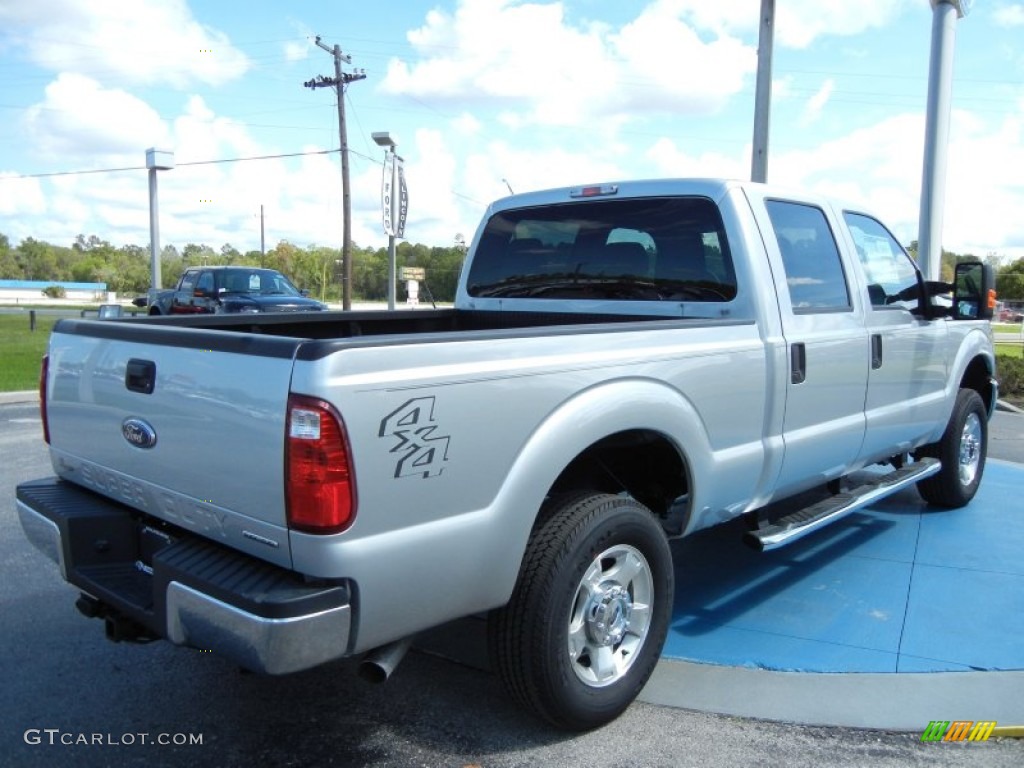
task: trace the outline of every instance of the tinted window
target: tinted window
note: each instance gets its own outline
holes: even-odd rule
[[[767,201],[766,206],[776,237],[783,262],[792,305],[794,313],[851,309],[849,293],[836,242],[823,211],[815,206],[782,201]]]
[[[200,274],[198,270],[189,270],[183,275],[179,290],[190,292],[194,291],[199,274]]]
[[[208,294],[214,293],[214,278],[212,273],[208,272],[201,273],[201,275],[196,285],[196,290],[202,291]]]
[[[917,310],[919,302],[919,290],[918,273],[910,258],[888,230],[876,220],[865,215],[845,211],[844,216],[866,276],[870,301],[873,307],[888,307]]]
[[[735,273],[717,206],[708,199],[693,197],[587,200],[551,206],[503,211],[490,218],[477,247],[468,280],[468,293],[476,297],[528,297],[558,299],[644,300],[666,301],[717,302],[733,300],[737,292]]]
[[[218,274],[218,287],[230,293],[298,296],[302,293],[282,274],[273,270],[253,268],[234,267],[221,270]]]

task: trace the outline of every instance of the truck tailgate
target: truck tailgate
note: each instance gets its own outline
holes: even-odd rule
[[[118,322],[64,320],[57,324],[50,341],[47,398],[52,462],[57,475],[184,528],[278,564],[291,565],[285,516],[284,457],[286,403],[297,339]]]

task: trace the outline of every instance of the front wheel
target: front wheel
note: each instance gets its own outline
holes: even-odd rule
[[[632,499],[604,494],[590,494],[555,503],[532,532],[511,601],[491,614],[489,628],[492,661],[510,695],[520,703],[558,727],[583,731],[610,722],[631,704],[654,670],[667,632],[673,595],[673,566],[667,539],[649,509]]]
[[[941,507],[956,508],[964,506],[972,500],[980,484],[987,454],[988,416],[984,403],[976,391],[968,389],[960,389],[951,418],[942,437],[938,442],[925,446],[918,451],[918,456],[936,457],[941,461],[942,467],[938,473],[918,483],[918,492],[928,503]]]

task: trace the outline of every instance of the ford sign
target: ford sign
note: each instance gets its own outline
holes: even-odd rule
[[[122,434],[127,442],[136,447],[146,449],[152,448],[157,443],[157,435],[153,427],[144,420],[136,418],[128,418],[122,424]]]

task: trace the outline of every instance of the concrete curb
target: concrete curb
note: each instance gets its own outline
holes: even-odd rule
[[[800,724],[920,732],[941,712],[985,713],[985,718],[1008,724],[1024,722],[1024,703],[1019,695],[1024,679],[1023,671],[902,673],[815,673],[783,672],[691,662],[662,658],[639,698],[647,703],[721,714]]]
[[[30,403],[38,403],[39,397],[38,391],[33,390],[27,391],[5,392],[0,392],[0,405]]]
[[[1014,405],[1003,400],[998,400],[996,405],[997,410],[1018,414],[1024,414],[1024,410]]]

